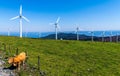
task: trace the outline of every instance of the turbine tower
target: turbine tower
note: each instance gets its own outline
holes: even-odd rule
[[[41,33],[39,31],[39,38],[41,38]]]
[[[10,36],[10,29],[8,27],[8,36]]]
[[[102,33],[102,42],[104,42],[105,32],[104,30]]]
[[[28,33],[28,32],[26,30],[25,35],[26,38]]]
[[[110,42],[112,42],[112,30],[110,33]]]
[[[28,23],[29,21],[26,17],[22,15],[22,5],[20,5],[20,15],[12,18],[10,20],[18,19],[19,17],[20,21],[19,30],[20,34],[20,38],[22,38],[22,19],[26,20]]]
[[[77,40],[79,40],[79,27],[76,28]]]
[[[120,41],[119,40],[119,33],[117,33],[116,36],[116,42]]]
[[[88,33],[92,34],[91,35],[91,40],[93,43],[94,39],[93,36],[94,32],[92,31]]]
[[[60,19],[60,17],[58,17],[55,23],[50,23],[51,25],[55,25],[55,38],[57,41],[58,37],[57,35],[58,33],[57,34],[59,26],[58,24]]]

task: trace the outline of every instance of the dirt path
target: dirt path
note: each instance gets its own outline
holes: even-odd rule
[[[15,76],[15,74],[13,74],[12,70],[6,69],[5,70],[3,64],[5,64],[5,62],[0,59],[0,76]]]

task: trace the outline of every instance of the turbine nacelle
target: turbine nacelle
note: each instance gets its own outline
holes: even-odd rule
[[[92,30],[91,32],[87,32],[93,34],[94,32]]]
[[[59,24],[57,23],[53,24],[56,26]]]
[[[77,27],[76,30],[79,31],[79,27]]]
[[[79,28],[78,26],[74,32],[77,33],[79,32]]]
[[[20,18],[22,18],[21,14],[19,17]]]

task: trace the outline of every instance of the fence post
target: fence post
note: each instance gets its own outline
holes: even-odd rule
[[[18,47],[16,50],[16,55],[18,55]]]
[[[11,53],[11,48],[9,43],[8,50],[9,55],[11,55],[12,51]]]
[[[4,47],[4,51],[6,51],[6,45],[7,44],[3,43]]]
[[[3,42],[0,42],[0,49],[2,46],[1,47],[2,43]]]
[[[10,47],[10,43],[9,45],[9,53],[11,49]]]
[[[26,64],[28,60],[28,52],[26,50]]]
[[[38,70],[40,70],[40,56],[38,56]]]

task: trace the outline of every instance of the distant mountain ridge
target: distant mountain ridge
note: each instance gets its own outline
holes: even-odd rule
[[[76,34],[70,33],[58,33],[58,39],[61,40],[61,39],[66,40],[77,40]],[[90,41],[91,40],[91,36],[83,35],[85,34],[80,34],[79,36],[79,40],[84,41]],[[44,39],[55,39],[55,34],[51,34],[49,35],[41,38]],[[102,37],[93,36],[94,41],[102,41]],[[105,38],[104,36],[104,41],[107,42],[111,41],[110,40],[110,36],[106,36]],[[112,41],[115,42],[116,42],[116,36],[112,36]],[[118,36],[118,41],[120,41],[120,36]]]

